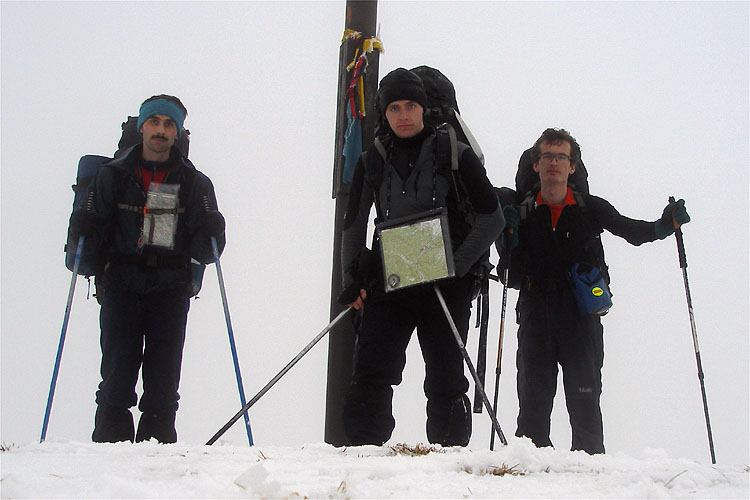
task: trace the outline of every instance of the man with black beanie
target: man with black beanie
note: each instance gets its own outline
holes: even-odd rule
[[[478,157],[466,144],[458,143],[459,166],[457,175],[473,207],[474,222],[469,225],[460,209],[452,174],[439,169],[436,156],[436,130],[424,125],[423,115],[427,98],[421,79],[410,71],[399,67],[381,80],[377,98],[382,120],[379,136],[385,150],[385,156],[372,148],[362,154],[355,168],[344,225],[342,247],[343,288],[338,301],[362,311],[352,383],[344,406],[344,425],[349,445],[382,444],[389,439],[395,426],[392,410],[392,386],[400,384],[406,361],[406,349],[415,328],[426,367],[424,390],[427,397],[427,437],[430,442],[447,446],[467,446],[471,435],[471,410],[467,392],[470,384],[464,375],[462,355],[431,284],[423,284],[385,293],[380,258],[374,258],[369,274],[363,270],[368,265],[364,260],[369,214],[373,204],[379,207],[377,223],[430,211],[439,207],[447,208],[456,275],[438,283],[464,343],[468,333],[471,297],[477,263],[503,229],[504,221],[494,190]],[[372,154],[382,166],[382,179],[377,186],[367,170],[374,164]]]

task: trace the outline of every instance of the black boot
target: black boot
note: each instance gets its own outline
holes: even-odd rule
[[[161,444],[176,443],[177,439],[177,433],[175,427],[175,412],[165,412],[161,413],[145,412],[141,415],[136,436],[136,442],[146,441],[155,437]]]
[[[430,443],[446,446],[467,446],[471,437],[472,427],[472,415],[470,402],[468,396],[463,395],[452,401],[438,400],[429,399],[427,403],[427,436]]]
[[[95,428],[92,434],[92,438],[93,442],[102,443],[111,443],[123,441],[133,441],[135,432],[132,414],[128,408],[115,408],[103,405],[98,405],[95,416]]]
[[[343,411],[343,420],[347,446],[373,445],[380,446],[390,438],[395,427],[395,420],[392,414],[392,390],[390,386],[375,386],[355,382],[351,386],[345,401]]]

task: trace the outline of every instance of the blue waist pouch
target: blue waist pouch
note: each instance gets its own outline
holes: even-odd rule
[[[570,272],[570,279],[573,292],[579,311],[582,316],[588,314],[603,316],[608,312],[612,305],[611,297],[608,286],[605,281],[598,267],[585,263],[573,265]]]

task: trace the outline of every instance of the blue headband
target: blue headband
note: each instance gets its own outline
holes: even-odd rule
[[[140,108],[137,125],[137,130],[140,131],[141,127],[146,120],[153,115],[160,114],[168,116],[176,123],[178,130],[178,137],[183,129],[183,125],[185,118],[185,112],[181,109],[179,105],[172,101],[167,99],[158,99],[144,103]]]

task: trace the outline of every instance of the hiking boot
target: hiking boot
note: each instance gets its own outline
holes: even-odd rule
[[[112,443],[124,441],[133,441],[135,432],[132,414],[128,408],[115,408],[103,405],[98,405],[95,415],[95,428],[92,434],[92,441],[99,443]]]
[[[351,386],[345,401],[343,411],[343,422],[347,446],[373,445],[380,446],[390,438],[395,426],[395,421],[392,415],[392,390],[390,386],[376,386],[355,382]]]
[[[175,412],[153,413],[155,412],[144,412],[141,416],[138,425],[136,437],[136,442],[148,441],[152,438],[156,438],[161,444],[176,443],[177,439],[177,433],[175,427]]]
[[[427,403],[427,436],[430,443],[445,446],[467,446],[471,437],[472,427],[472,414],[468,396],[463,395],[452,401],[438,400],[429,399]]]

